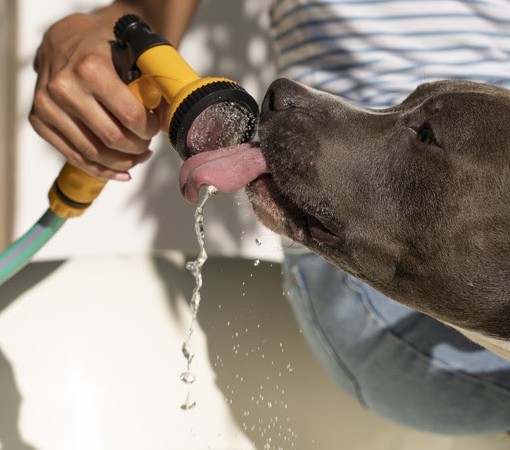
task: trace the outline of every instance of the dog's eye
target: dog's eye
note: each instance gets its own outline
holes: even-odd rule
[[[416,130],[416,135],[419,141],[425,144],[433,145],[439,147],[441,147],[440,146],[437,141],[436,137],[430,125],[426,124]]]

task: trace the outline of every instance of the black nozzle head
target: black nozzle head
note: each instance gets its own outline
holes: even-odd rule
[[[257,126],[259,111],[258,104],[250,94],[240,85],[231,81],[214,81],[198,88],[186,97],[177,108],[169,124],[169,138],[171,143],[182,158],[185,159],[197,153],[222,147],[245,143],[253,139]],[[212,112],[207,115],[208,110]]]
[[[141,20],[137,15],[133,14],[126,14],[116,21],[113,31],[114,35],[118,40],[124,44],[126,44],[125,38],[127,31],[131,29],[131,31],[135,28],[142,28],[150,32],[150,26]]]
[[[117,40],[116,43],[121,47],[128,47],[130,53],[130,57],[135,64],[141,54],[150,48],[159,45],[171,45],[166,39],[159,35],[152,32],[150,26],[141,19],[136,14],[126,14],[117,21],[114,27],[113,32]]]

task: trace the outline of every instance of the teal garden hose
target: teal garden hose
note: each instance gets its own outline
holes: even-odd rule
[[[0,285],[6,281],[26,265],[30,260],[62,226],[66,219],[57,215],[52,211],[49,208],[34,225],[22,236],[3,252],[0,255]]]

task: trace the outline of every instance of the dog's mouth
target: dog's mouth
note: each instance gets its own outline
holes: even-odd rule
[[[264,174],[248,184],[246,190],[255,212],[261,221],[274,231],[287,236],[296,241],[307,244],[311,241],[322,245],[339,246],[343,241],[343,233],[341,227],[335,224],[332,220],[325,218],[326,212],[322,209],[320,214],[313,211],[309,205],[299,205],[278,187],[271,174]]]
[[[307,243],[313,242],[320,245],[339,246],[342,242],[342,228],[333,222],[324,208],[319,208],[308,205],[298,204],[279,187],[273,178],[269,165],[257,144],[251,143],[197,154],[186,160],[181,169],[180,178],[180,184],[181,192],[188,201],[194,203],[198,201],[200,187],[207,185],[213,185],[222,192],[234,192],[246,186],[246,191],[254,209],[255,213],[264,224],[277,233],[285,235],[296,241]]]

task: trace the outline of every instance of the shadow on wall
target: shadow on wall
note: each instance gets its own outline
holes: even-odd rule
[[[11,365],[6,357],[0,349],[0,403],[2,406],[2,414],[0,417],[0,448],[8,450],[35,450],[35,448],[25,443],[21,437],[18,424],[19,416],[19,412],[22,400]],[[62,262],[33,263],[27,266],[20,272],[0,287],[0,313],[25,292],[37,284],[48,276],[60,266]],[[23,279],[23,283],[19,283],[19,279]]]
[[[274,77],[273,59],[269,49],[269,39],[264,21],[267,16],[266,1],[254,0],[235,1],[223,0],[203,1],[195,21],[180,49],[183,56],[201,76],[224,76],[239,82],[260,102],[267,86]],[[165,137],[153,156],[142,183],[133,200],[142,205],[141,212],[143,217],[156,223],[153,242],[153,249],[176,248],[196,252],[196,238],[193,231],[192,222],[194,207],[184,203],[178,188],[178,177],[181,161]],[[242,192],[231,195],[218,195],[208,208],[207,220],[214,225],[215,232],[208,235],[208,248],[213,253],[228,254],[236,251],[239,246],[241,233],[249,235],[257,226],[249,204]]]
[[[17,387],[13,371],[10,363],[0,350],[0,401],[3,413],[0,419],[0,438],[1,448],[8,450],[35,450],[35,448],[23,442],[18,426],[19,412],[22,401],[21,396]]]

